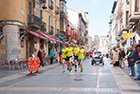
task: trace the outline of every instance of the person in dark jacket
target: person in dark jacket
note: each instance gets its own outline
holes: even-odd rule
[[[135,76],[135,66],[134,68],[135,63],[133,59],[134,48],[130,47],[130,54],[128,56],[129,64],[131,69],[131,73],[130,76]]]
[[[124,63],[125,53],[122,47],[120,50],[119,57],[120,61],[121,59],[121,68],[124,68]]]
[[[39,56],[40,61],[40,65],[43,67],[44,66],[42,56],[42,52],[41,54],[42,50],[42,49],[43,48],[39,49],[37,56],[38,58]]]
[[[137,78],[134,79],[136,80],[140,80],[140,44],[136,45],[138,44],[135,44],[135,49],[133,55],[133,59],[135,63],[136,61],[137,67]]]

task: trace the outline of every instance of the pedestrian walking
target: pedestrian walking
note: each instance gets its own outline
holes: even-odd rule
[[[138,44],[139,45],[135,44],[135,49],[133,54],[133,60],[134,60],[134,62],[136,62],[137,65],[137,78],[135,78],[135,80],[140,80],[140,44]],[[137,46],[136,45],[137,45]]]
[[[114,67],[117,66],[119,66],[119,54],[118,50],[120,49],[116,48],[114,53],[113,56],[113,63]]]
[[[119,57],[121,64],[121,68],[124,68],[124,63],[125,53],[123,48],[121,48],[119,53]]]
[[[130,51],[129,57],[128,55],[128,59],[131,71],[130,76],[135,76],[135,66],[134,68],[135,63],[133,59],[133,55],[134,51],[133,53],[134,49],[134,48],[131,47],[129,53]]]
[[[68,44],[68,47],[66,49],[66,54],[65,52],[66,56],[66,62],[69,69],[69,73],[73,72],[72,71],[72,64],[71,64],[73,52],[73,46],[72,48],[70,44]]]
[[[52,48],[50,52],[50,64],[53,64],[54,53],[53,48]]]
[[[75,71],[77,71],[77,67],[78,57],[77,53],[79,52],[79,48],[77,44],[76,43],[74,50],[74,57],[75,67]]]
[[[78,58],[78,62],[80,63],[80,67],[81,69],[80,73],[83,73],[83,68],[82,64],[84,60],[84,57],[86,53],[86,50],[82,48],[81,44],[79,47],[80,48],[78,54],[77,52]]]
[[[40,48],[38,52],[37,57],[39,57],[40,61],[40,65],[43,67],[44,66],[42,56],[43,58],[42,52],[43,48]]]

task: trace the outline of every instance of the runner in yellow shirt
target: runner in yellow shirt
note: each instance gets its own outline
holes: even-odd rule
[[[79,48],[77,44],[76,43],[74,50],[74,57],[75,67],[75,71],[77,71],[77,67],[78,57],[77,53],[79,52]]]
[[[78,54],[77,52],[78,57],[78,61],[80,64],[81,69],[80,73],[83,73],[83,69],[82,64],[84,60],[84,56],[86,53],[85,48],[84,50],[80,44],[79,49],[80,47]]]
[[[68,44],[68,47],[66,49],[66,54],[65,52],[66,56],[66,61],[68,65],[69,71],[70,74],[72,71],[72,64],[71,63],[73,51],[73,46],[72,48],[70,44]]]
[[[66,54],[65,56],[66,51],[66,47],[67,46],[63,45],[62,54],[63,60],[62,64],[63,68],[63,74],[65,71],[65,66]]]

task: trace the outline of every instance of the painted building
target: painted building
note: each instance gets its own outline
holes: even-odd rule
[[[107,37],[105,36],[100,36],[99,49],[100,52],[101,50],[102,54],[106,54],[108,52],[107,41]]]
[[[0,23],[1,31],[0,31],[4,37],[2,39],[1,37],[0,52],[0,59],[3,60],[19,59],[31,57],[34,53],[36,57],[37,55],[37,53],[40,48],[40,47],[45,49],[46,54],[49,55],[50,48],[59,49],[57,44],[56,46],[57,41],[59,43],[63,43],[56,37],[57,33],[59,33],[60,29],[59,22],[60,24],[59,7],[59,0],[6,0],[0,2],[0,15]],[[47,10],[46,8],[47,5]]]

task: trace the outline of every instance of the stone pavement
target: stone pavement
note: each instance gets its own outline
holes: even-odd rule
[[[27,76],[25,75],[29,72],[26,70],[19,71],[19,70],[7,72],[7,76],[5,76],[6,74],[0,70],[0,75],[4,75],[0,77],[0,94],[140,94],[140,88],[123,70],[118,67],[113,67],[113,66],[109,64],[110,60],[106,58],[104,58],[105,64],[104,66],[100,65],[97,65],[91,66],[90,61],[92,60],[88,59],[83,62],[84,71],[81,75],[80,73],[80,69],[78,69],[78,72],[74,72],[70,73],[69,74],[67,70],[65,73],[62,73],[62,65],[56,64],[51,65],[43,67],[40,71],[43,74],[38,74],[35,76]]]

